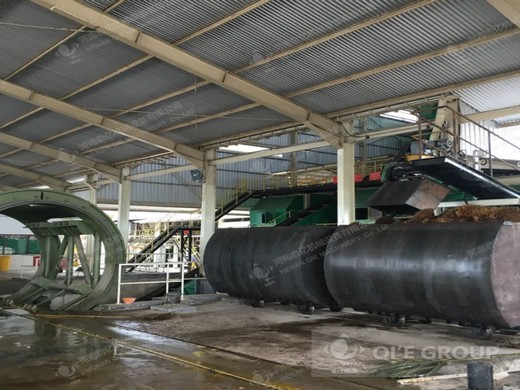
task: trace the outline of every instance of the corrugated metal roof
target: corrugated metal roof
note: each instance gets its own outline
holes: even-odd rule
[[[380,66],[409,58],[460,43],[475,39],[480,36],[489,35],[512,27],[512,23],[508,21],[484,0],[470,1],[442,2],[412,11],[362,30],[349,34],[254,68],[241,74],[258,84],[275,91],[284,94]]]
[[[0,155],[6,153],[10,152],[14,150],[16,150],[15,149],[7,145],[0,143]]]
[[[61,163],[54,163],[46,165],[41,167],[35,168],[33,170],[44,174],[53,176],[56,175],[61,175],[71,171],[77,169],[77,165],[73,164],[69,164],[60,162]]]
[[[468,49],[461,52],[452,52],[444,56],[375,75],[303,95],[292,99],[297,102],[320,112],[330,112],[396,97],[402,96],[443,86],[519,69],[520,65],[520,36],[515,36],[482,46]]]
[[[290,120],[283,115],[263,107],[258,107],[222,118],[217,119],[184,128],[163,134],[163,136],[174,140],[178,142],[192,144],[202,142],[245,131],[253,130],[289,121]]]
[[[0,77],[5,77],[61,39],[71,33],[70,31],[63,31],[58,29],[71,29],[79,27],[76,23],[65,18],[50,12],[26,0],[5,0],[0,3],[0,25],[0,46],[2,54],[0,57]],[[15,24],[19,24],[33,27],[28,27],[8,25],[6,23]],[[36,27],[49,27],[57,29],[43,29]]]
[[[101,162],[111,164],[119,161],[126,160],[139,156],[148,154],[165,152],[163,149],[159,149],[153,146],[143,143],[137,141],[118,146],[112,147],[99,152],[90,154],[89,156],[94,159]]]
[[[486,84],[454,92],[464,101],[479,111],[485,111],[518,105],[520,105],[520,94],[517,92],[520,91],[520,77],[519,77]]]
[[[243,8],[255,0],[222,0],[216,1],[194,0],[189,1],[181,0],[163,0],[159,1],[151,0],[128,0],[111,12],[112,15],[128,23],[137,27],[141,30],[154,34],[170,42],[176,41],[217,21]]]
[[[128,124],[134,121],[138,122],[137,127],[151,131],[155,131],[166,128],[178,123],[190,121],[200,116],[210,115],[251,103],[251,101],[213,84],[210,84],[189,92],[147,107],[141,111],[125,114],[118,119]]]
[[[28,103],[22,102],[16,99],[0,94],[0,125],[4,124],[24,114],[31,111],[37,107]]]
[[[2,158],[2,162],[4,162],[9,165],[20,167],[26,167],[33,164],[37,163],[41,163],[45,162],[50,161],[49,157],[40,155],[32,152],[26,151],[21,151]]]
[[[495,121],[502,125],[506,125],[510,124],[513,125],[518,125],[519,122],[520,124],[520,114],[516,114],[518,115],[509,116],[504,118],[500,118]]]
[[[105,129],[94,126],[91,126],[67,135],[63,137],[56,138],[45,143],[45,145],[60,149],[61,149],[76,153],[84,153],[100,146],[120,140],[125,139],[123,136]]]
[[[347,2],[342,0],[307,1],[289,0],[285,1],[275,0],[236,19],[196,38],[181,46],[201,57],[232,70],[242,67],[265,57],[360,21],[377,15],[411,2],[410,0],[394,0],[366,1],[356,0]]]
[[[141,52],[100,33],[90,31],[81,33],[61,45],[54,51],[45,56],[36,63],[14,77],[13,82],[51,96],[60,97],[108,74],[144,56]]]
[[[0,177],[0,185],[11,186],[15,186],[24,185],[30,182],[30,181],[26,179],[8,175],[9,176]]]
[[[122,111],[138,104],[146,102],[176,90],[184,88],[200,80],[194,76],[157,59],[151,59],[129,70],[71,98],[66,101],[80,106],[89,108],[104,115],[111,116],[117,114],[117,111]]]
[[[57,113],[45,110],[39,112],[16,123],[2,130],[5,133],[9,134],[34,142],[38,142],[51,136],[59,134],[69,129],[83,124],[84,123]]]
[[[243,74],[255,82],[284,93],[468,40],[502,31],[511,27],[511,23],[484,0],[442,1],[351,34],[343,36],[259,67]],[[319,2],[291,0],[272,1],[184,44],[183,48],[230,69],[235,69],[352,24],[408,4],[414,0],[324,0]],[[520,35],[508,39],[459,52],[304,95],[293,100],[322,112],[334,111],[520,68]],[[80,34],[15,77],[12,81],[47,94],[61,96],[146,55],[96,32]],[[112,14],[170,41],[179,39],[251,4],[253,0],[223,0],[218,2],[173,0],[128,0]],[[196,78],[155,58],[71,99],[72,103],[109,115],[192,84]],[[184,94],[124,116],[122,120],[153,131],[166,126],[162,122],[166,117],[169,125],[187,121],[195,115],[208,115],[249,103],[246,99],[209,84],[195,92]],[[191,144],[213,140],[290,121],[286,117],[266,108],[261,107],[167,133],[168,138]],[[7,74],[71,32],[0,25],[0,51],[7,54],[0,58],[0,72]],[[75,23],[28,1],[6,0],[0,3],[0,21],[50,27],[78,27]],[[44,111],[5,130],[9,133],[35,142],[63,132],[81,123],[57,114]],[[515,81],[461,91],[465,100],[474,106],[496,108],[519,103],[516,94],[520,81]],[[81,152],[125,138],[92,126],[49,142],[49,146],[72,152]],[[108,163],[159,151],[145,144],[131,142],[89,156]],[[0,96],[0,124],[28,111],[31,106]],[[301,166],[324,163],[336,152],[330,147],[319,151],[300,154]],[[112,4],[114,0],[85,0],[89,4],[102,10]],[[12,156],[29,164],[39,156],[24,152]],[[395,140],[380,140],[373,149],[395,145]],[[284,146],[291,141],[285,136],[268,142]],[[41,168],[46,172],[58,172],[60,163]],[[162,111],[166,114],[152,118],[147,115]],[[13,149],[0,144],[0,151]],[[285,157],[281,160],[269,159],[285,165]],[[306,136],[310,143],[317,137]],[[254,168],[243,163],[243,169]],[[146,122],[143,126],[140,121],[144,116]],[[229,180],[236,178],[230,173]]]

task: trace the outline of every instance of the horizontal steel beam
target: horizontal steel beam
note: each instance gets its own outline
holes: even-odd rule
[[[320,142],[307,143],[278,148],[273,149],[269,149],[235,156],[216,159],[209,162],[210,165],[215,165],[230,164],[234,163],[258,158],[267,157],[280,154],[296,152],[297,151],[308,150],[330,146],[327,142],[323,141],[318,141]]]
[[[512,22],[520,28],[520,2],[517,0],[487,0],[493,6],[501,13]]]
[[[75,154],[62,151],[43,145],[39,144],[4,133],[0,133],[0,143],[12,146],[20,149],[29,151],[61,161],[77,165],[94,170],[102,174],[108,178],[117,182],[119,182],[121,178],[121,171],[118,169]]]
[[[94,125],[156,147],[161,149],[170,151],[188,160],[198,167],[203,168],[204,164],[204,155],[202,151],[180,144],[178,144],[170,140],[145,131],[131,126],[122,122],[109,118],[52,97],[47,96],[18,85],[6,81],[0,80],[0,93],[34,105],[39,106],[89,124]]]
[[[53,177],[28,170],[25,168],[20,168],[4,164],[0,164],[0,172],[6,173],[6,174],[35,181],[44,185],[48,186],[52,188],[60,191],[64,191],[71,184]]]

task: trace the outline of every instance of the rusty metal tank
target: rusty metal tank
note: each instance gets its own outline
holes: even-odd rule
[[[205,250],[204,259],[204,267],[208,280],[217,291],[227,293],[234,296],[253,299],[306,305],[335,307],[336,305],[325,284],[323,262],[327,242],[335,229],[327,227],[274,227],[269,228],[219,229],[210,239]]]
[[[520,224],[508,222],[489,222],[436,224],[358,225],[339,227],[329,241],[325,258],[325,278],[331,294],[340,305],[361,310],[450,320],[476,325],[494,326],[498,328],[512,328],[520,325]]]

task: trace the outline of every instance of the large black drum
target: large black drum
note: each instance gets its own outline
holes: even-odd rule
[[[335,229],[326,227],[277,227],[271,228],[219,229],[208,242],[204,256],[204,267],[208,280],[217,291],[240,297],[249,298],[256,300],[275,301],[305,305],[337,307],[325,284],[323,260],[327,243]]]
[[[331,294],[340,305],[370,311],[459,321],[464,323],[507,328],[520,326],[520,224],[505,222],[480,222],[474,223],[373,225],[355,225],[339,227],[330,239],[325,259],[325,278]]]

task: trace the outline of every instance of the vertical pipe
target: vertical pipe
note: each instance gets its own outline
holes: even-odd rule
[[[180,245],[180,249],[181,261],[184,261],[185,255],[185,243],[184,230],[181,230]]]
[[[493,177],[493,167],[492,156],[491,137],[491,133],[488,129],[488,146],[489,162],[488,160],[490,176]]]
[[[192,238],[193,233],[192,229],[189,230],[188,241],[188,261],[191,266],[192,258],[192,254],[193,236]],[[188,268],[190,268],[189,266]]]
[[[125,250],[128,243],[130,228],[129,218],[130,214],[131,194],[132,186],[132,182],[126,179],[126,177],[130,172],[129,168],[124,168],[123,170],[122,181],[120,185],[119,195],[118,210],[118,227],[122,235],[123,239],[125,243]]]
[[[119,304],[121,301],[121,277],[123,264],[118,264],[118,275],[117,294],[117,299],[116,304]]]
[[[184,298],[184,287],[185,281],[184,276],[184,272],[181,272],[181,296],[180,298],[182,302]],[[183,267],[183,265],[185,264],[181,264],[182,269]]]
[[[353,223],[355,220],[355,149],[355,143],[345,143],[342,149],[339,149],[337,153],[338,175],[338,194],[337,221],[338,225],[347,225]]]
[[[215,221],[216,199],[216,179],[217,173],[216,166],[212,165],[209,165],[208,161],[215,159],[216,155],[216,151],[214,149],[206,152],[206,167],[204,175],[204,181],[202,185],[202,200],[201,215],[202,219],[201,224],[200,243],[201,265],[201,272],[204,273],[202,264],[205,248],[208,241],[215,231]]]

